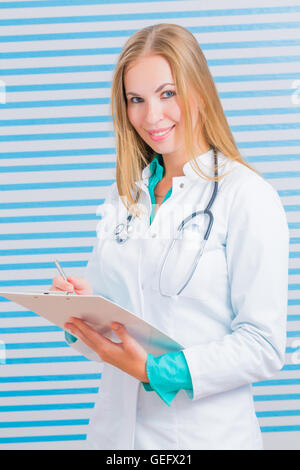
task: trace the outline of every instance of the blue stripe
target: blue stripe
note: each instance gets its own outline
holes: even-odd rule
[[[286,140],[282,139],[280,140],[276,140],[256,141],[252,141],[238,142],[237,144],[240,149],[251,148],[260,148],[258,147],[267,148],[278,147],[295,146],[299,146],[300,144],[300,139]]]
[[[0,240],[14,240],[45,239],[49,239],[72,238],[89,238],[87,237],[96,238],[96,231],[74,231],[72,232],[48,232],[26,233],[18,233],[6,234],[0,235]]]
[[[300,196],[300,189],[279,189],[277,192],[280,197],[289,196]],[[299,161],[300,159],[300,154],[299,156]]]
[[[300,299],[288,299],[288,305],[300,305]]]
[[[53,375],[47,375],[25,376],[20,376],[0,377],[0,383],[11,383],[30,382],[34,382],[57,381],[80,380],[97,380],[101,379],[101,373],[97,374],[75,374]]]
[[[287,316],[287,321],[300,321],[300,315],[295,315],[297,314],[293,315],[292,314]]]
[[[1,104],[1,108],[7,110],[11,109],[32,108],[49,107],[80,106],[97,105],[110,104],[110,98],[86,98],[84,99],[53,100],[35,101],[17,101],[9,103],[8,101],[6,104]],[[21,75],[21,73],[18,74]]]
[[[12,152],[1,153],[1,159],[28,158],[37,158],[60,157],[64,156],[70,157],[79,156],[94,155],[98,157],[100,155],[115,155],[116,153],[115,148],[96,148],[86,149],[85,148],[81,149],[50,150],[38,151]]]
[[[5,364],[8,365],[32,364],[49,363],[53,363],[76,362],[86,362],[90,360],[83,356],[55,356],[51,357],[49,356],[47,357],[39,357],[17,358],[9,358],[5,360]]]
[[[42,269],[55,268],[55,267],[54,263],[50,262],[42,263],[44,262],[40,263],[20,263],[4,264],[0,264],[0,270],[31,269]],[[86,267],[88,261],[84,260],[82,261],[67,261],[61,264],[67,267],[79,268]],[[0,256],[4,256],[1,254],[0,252]]]
[[[209,67],[218,66],[224,66],[247,65],[260,64],[283,63],[290,63],[299,62],[300,56],[296,55],[296,56],[289,55],[291,56],[277,56],[255,57],[243,57],[237,58],[215,59],[208,59],[207,62]],[[299,25],[300,27],[300,22]]]
[[[46,118],[24,119],[18,119],[0,120],[0,126],[13,126],[46,125],[66,124],[77,123],[83,123],[104,122],[108,122],[112,121],[112,117],[108,116],[83,116],[79,117],[74,117],[52,118]]]
[[[289,284],[289,290],[299,290],[300,288],[300,284]]]
[[[0,209],[17,209],[38,208],[59,207],[70,207],[93,206],[98,206],[104,203],[105,199],[87,199],[77,200],[60,200],[38,201],[15,202],[5,203],[0,203]]]
[[[96,220],[98,219],[96,212],[91,214],[70,214],[48,215],[40,215],[26,216],[4,217],[0,217],[0,224],[23,223],[49,222],[60,221]],[[36,188],[30,188],[33,189],[38,189]],[[1,191],[1,184],[0,189]]]
[[[48,326],[39,326],[33,327],[35,326],[19,327],[1,327],[0,330],[0,334],[11,334],[28,333],[32,333],[53,332],[60,332],[63,330],[57,326],[54,326],[50,325]]]
[[[300,431],[300,425],[289,425],[285,426],[261,426],[260,428],[263,433],[268,432],[291,432]]]
[[[300,171],[279,171],[277,172],[269,172],[261,173],[263,177],[267,179],[280,178],[293,178],[300,177]]]
[[[0,438],[0,444],[19,443],[45,442],[64,441],[73,441],[84,440],[86,439],[86,435],[82,434],[75,434],[71,435],[59,435],[39,436],[35,436],[13,437],[8,437]]]
[[[275,410],[271,411],[264,411],[256,412],[256,416],[259,418],[271,417],[275,417],[294,416],[300,416],[300,410]]]
[[[45,189],[67,188],[82,187],[96,187],[111,186],[114,182],[114,180],[87,180],[85,181],[81,181],[59,182],[39,183],[9,184],[4,185],[0,185],[0,191],[9,191],[22,190]]]
[[[157,0],[35,0],[33,1],[12,1],[4,2],[0,3],[0,9],[13,8],[33,8],[65,6],[84,5],[100,5],[111,4],[118,3],[116,4],[129,3],[140,3],[147,2],[145,3],[157,2]],[[161,0],[161,2],[169,2],[174,0]]]
[[[269,162],[276,161],[296,161],[300,160],[300,154],[289,154],[283,155],[285,154],[282,154],[278,155],[265,155],[249,156],[245,156],[244,158],[247,162],[251,163],[252,162],[265,162],[271,161]],[[286,190],[287,194],[291,191],[300,191],[298,190]],[[278,194],[282,191],[278,190]],[[283,189],[282,192],[284,192]]]
[[[139,30],[137,29],[132,29],[126,30],[122,29],[120,30],[107,30],[87,32],[52,33],[46,34],[9,35],[0,37],[0,42],[16,42],[33,41],[58,40],[77,39],[98,38],[129,37]],[[209,33],[239,31],[263,31],[289,29],[296,29],[300,27],[300,22],[285,21],[287,22],[275,22],[259,23],[257,22],[252,24],[248,23],[228,24],[192,26],[187,28],[192,34],[199,33]],[[164,14],[161,12],[142,16],[145,20],[151,15],[157,15],[157,19],[168,18],[181,18],[181,11],[177,12],[172,12]],[[80,68],[81,71],[85,71],[90,70],[88,65],[87,68]],[[3,74],[6,75],[6,70],[4,69]],[[121,17],[120,16],[116,17],[116,20]],[[102,69],[92,69],[95,70],[104,70]],[[17,72],[18,69],[13,69]]]
[[[94,402],[87,402],[85,403],[69,403],[71,404],[64,403],[60,404],[58,403],[54,404],[32,405],[18,405],[0,406],[0,412],[14,412],[35,411],[62,410],[85,409],[90,409],[94,408]]]
[[[54,262],[41,262],[39,263],[24,263],[4,264],[0,264],[0,271],[5,270],[13,270],[36,269],[48,269],[55,268]],[[86,267],[88,262],[87,260],[81,260],[83,261],[78,261],[68,262],[64,264],[68,264],[68,267]],[[25,251],[26,252],[22,254],[28,254],[26,250],[15,250],[14,257],[15,256],[19,256],[20,252]],[[32,249],[33,253],[31,254],[35,254],[39,252],[39,249]],[[53,248],[54,251],[49,251],[52,253],[56,253],[56,249]],[[76,253],[81,252],[79,249]],[[92,252],[91,248],[88,252]],[[44,253],[47,253],[47,248]],[[0,251],[0,256],[3,255]],[[59,252],[63,253],[64,251]],[[66,252],[68,252],[69,248]],[[51,250],[53,249],[48,249]]]
[[[24,215],[16,217],[0,217],[0,224],[7,224],[35,222],[61,222],[73,220],[96,220],[98,217],[96,213],[92,214],[70,214],[48,215]]]
[[[281,370],[282,371],[291,371],[300,370],[300,364],[288,364],[284,366]]]
[[[67,395],[90,394],[94,394],[98,393],[99,389],[98,387],[88,387],[86,388],[81,388],[59,389],[52,389],[30,390],[26,390],[0,391],[0,397],[15,397],[35,396],[58,395]]]
[[[39,342],[11,343],[5,343],[5,346],[7,350],[31,349],[54,348],[69,348],[68,344],[64,341],[59,342],[59,341],[52,342],[48,341],[49,342]]]
[[[255,402],[264,401],[271,401],[292,400],[296,400],[300,399],[300,393],[298,393],[293,394],[280,394],[260,395],[254,395],[253,398]]]
[[[300,354],[300,346],[298,346],[293,348],[291,347],[286,347],[286,354],[294,353],[295,352],[299,352]]]
[[[257,108],[239,109],[227,110],[225,113],[227,117],[245,116],[268,115],[273,115],[277,114],[281,115],[288,114],[297,114],[300,112],[299,109],[291,107],[285,108],[273,108]],[[256,126],[252,125],[230,126],[237,132],[245,130],[253,131],[254,130],[284,129],[288,128],[298,128],[298,123],[272,123],[268,124],[261,124]],[[279,127],[272,127],[277,126]]]
[[[40,91],[58,90],[85,89],[111,88],[112,82],[110,81],[101,81],[97,82],[91,82],[69,83],[61,83],[45,84],[23,85],[7,85],[5,90],[9,93],[17,92]],[[280,92],[287,93],[289,92],[290,97],[290,90],[274,90],[276,92]],[[273,90],[269,90],[271,94]]]
[[[54,420],[32,421],[18,421],[0,422],[0,428],[16,428],[31,427],[54,426],[84,425],[88,425],[89,423],[89,419],[71,419],[61,420],[57,419],[59,420]]]
[[[6,166],[0,166],[0,172],[3,173],[33,172],[40,171],[47,171],[47,172],[51,171],[80,170],[101,169],[105,169],[116,168],[116,162],[90,162],[88,163],[61,164],[41,165],[30,165],[14,166],[10,167]]]
[[[48,140],[54,140],[61,139],[65,140],[72,139],[80,139],[103,138],[114,137],[114,131],[92,131],[90,132],[73,132],[67,133],[33,134],[28,134],[12,135],[0,136],[0,142],[12,142],[25,141]]]
[[[55,253],[91,253],[93,246],[65,246],[60,247],[58,246],[51,248],[25,248],[14,250],[0,250],[0,256],[5,256],[26,255],[37,255]],[[73,261],[62,261],[63,266],[67,267],[72,265]],[[52,262],[48,267],[55,267]]]
[[[38,317],[38,315],[33,312],[23,311],[3,311],[1,312],[0,313],[0,318],[23,318],[34,317]]]
[[[267,380],[254,383],[252,383],[253,388],[254,387],[265,386],[270,386],[295,385],[299,385],[300,383],[300,379],[280,379],[276,380]]]

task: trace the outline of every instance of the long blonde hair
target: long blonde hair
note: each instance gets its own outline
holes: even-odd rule
[[[257,173],[259,172],[245,162],[236,145],[225,115],[222,105],[205,57],[195,37],[185,28],[176,24],[157,24],[140,29],[128,39],[118,59],[113,76],[111,92],[111,110],[116,141],[116,181],[119,194],[128,211],[140,216],[136,204],[142,190],[134,184],[140,180],[142,171],[151,161],[156,153],[139,135],[130,122],[127,115],[127,101],[124,84],[124,75],[130,63],[142,57],[152,55],[160,55],[168,61],[175,81],[176,93],[181,99],[181,107],[185,128],[185,147],[187,158],[199,170],[200,174],[195,170],[198,175],[212,181],[219,180],[227,174],[218,177],[205,175],[196,162],[195,137],[193,132],[191,116],[188,99],[189,90],[193,91],[198,104],[200,126],[196,138],[196,143],[201,132],[208,145],[215,148],[231,159],[239,162]]]

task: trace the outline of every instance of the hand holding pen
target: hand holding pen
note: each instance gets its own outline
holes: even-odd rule
[[[60,275],[55,277],[52,282],[52,287],[51,285],[50,291],[61,291],[69,293],[73,293],[79,295],[93,295],[93,290],[86,278],[81,277],[69,276],[67,277],[65,273],[57,260],[54,260],[55,263]]]

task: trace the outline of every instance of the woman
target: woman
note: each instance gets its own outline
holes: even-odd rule
[[[184,350],[153,357],[122,326],[113,322],[111,326],[122,342],[116,344],[96,332],[81,320],[72,318],[65,326],[68,343],[92,360],[104,361],[99,394],[90,422],[87,439],[88,448],[96,449],[262,449],[262,440],[251,393],[251,383],[271,376],[283,366],[285,349],[289,234],[285,214],[279,197],[273,187],[243,160],[235,144],[204,56],[194,36],[181,26],[173,24],[160,24],[138,31],[127,41],[117,63],[112,84],[112,111],[117,147],[116,183],[110,189],[98,228],[98,238],[84,278],[69,277],[67,282],[60,277],[54,278],[52,289],[73,290],[78,294],[98,294],[110,299],[138,315],[183,345]],[[128,221],[128,233],[116,230],[116,225]],[[183,220],[187,221],[182,230],[177,230]]]

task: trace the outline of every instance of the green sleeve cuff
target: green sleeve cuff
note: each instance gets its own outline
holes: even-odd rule
[[[71,334],[66,331],[65,332],[65,337],[66,341],[68,344],[72,344],[76,342],[77,340],[77,338]]]
[[[192,392],[193,388],[189,368],[182,350],[178,352],[173,352],[164,354],[160,356],[156,357],[148,353],[146,367],[149,383],[142,382],[143,386],[146,391],[155,391],[166,404],[170,405],[172,401],[175,397],[179,390],[184,389],[188,392],[188,398],[192,398]]]

